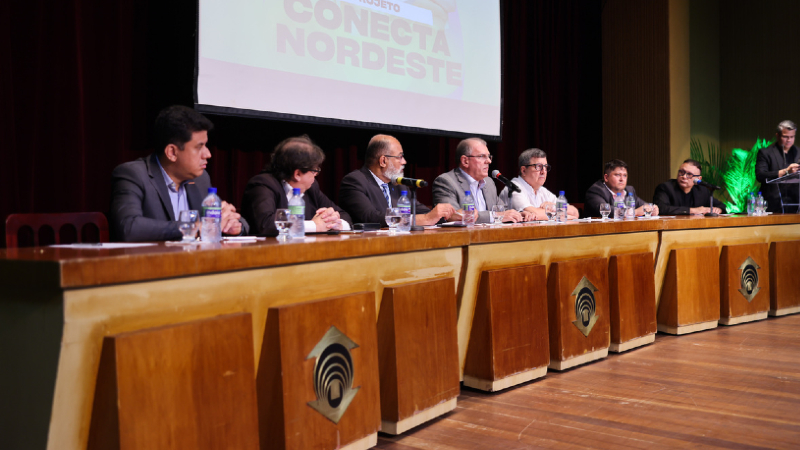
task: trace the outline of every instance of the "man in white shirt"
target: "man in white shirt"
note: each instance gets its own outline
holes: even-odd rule
[[[532,148],[521,153],[519,157],[519,176],[510,180],[522,189],[522,193],[512,193],[508,202],[511,208],[532,214],[535,220],[546,220],[545,206],[550,203],[555,204],[557,197],[543,186],[552,167],[547,162],[546,153],[540,149]],[[577,219],[579,214],[575,206],[569,205],[567,213],[568,219]],[[500,195],[507,198],[507,188]]]
[[[460,142],[455,150],[458,161],[458,167],[437,177],[433,184],[433,200],[436,205],[447,203],[458,209],[463,205],[466,191],[470,191],[475,201],[475,208],[478,212],[476,223],[491,223],[491,210],[499,201],[496,187],[493,180],[487,175],[492,158],[485,141],[479,138],[468,138]],[[503,222],[518,222],[523,220],[523,214],[511,209],[504,212]]]

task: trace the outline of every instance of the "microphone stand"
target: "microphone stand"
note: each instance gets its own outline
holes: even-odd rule
[[[411,205],[412,225],[409,231],[423,231],[424,227],[416,225],[416,189],[418,188],[414,185],[409,187],[411,195],[410,197]]]
[[[709,212],[704,214],[705,217],[719,217],[719,214],[713,212],[713,198],[714,200],[713,194],[715,190],[715,189],[706,186],[710,191],[710,210]]]

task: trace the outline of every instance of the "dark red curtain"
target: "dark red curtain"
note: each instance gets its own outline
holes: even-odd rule
[[[108,211],[111,170],[118,164],[152,153],[150,130],[157,111],[171,104],[192,104],[197,0],[177,0],[169,2],[124,0],[109,2],[13,0],[0,3],[0,91],[2,146],[0,218],[16,212]],[[493,166],[510,176],[516,173],[516,157],[525,148],[538,147],[547,152],[554,168],[545,185],[552,190],[564,189],[572,202],[581,202],[585,191],[599,176],[602,162],[600,56],[600,0],[504,0],[503,5],[504,72],[503,139],[488,146],[496,156]],[[222,197],[238,205],[247,180],[261,169],[274,145],[285,137],[307,133],[326,150],[327,159],[318,180],[326,193],[336,200],[339,180],[348,172],[361,166],[366,142],[378,131],[211,115],[217,129],[211,135],[212,158],[208,170]],[[409,164],[407,175],[429,180],[453,167],[456,139],[413,134],[394,133],[402,142]],[[430,190],[420,191],[420,200],[430,204]]]

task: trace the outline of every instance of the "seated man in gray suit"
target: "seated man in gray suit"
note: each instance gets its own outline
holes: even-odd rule
[[[500,201],[494,181],[488,175],[492,156],[489,152],[485,141],[479,138],[468,138],[460,142],[457,147],[456,152],[458,167],[437,177],[433,184],[433,204],[447,203],[459,210],[465,199],[465,191],[470,191],[475,199],[475,207],[478,212],[476,223],[490,223],[491,208]],[[523,220],[523,216],[516,210],[510,209],[505,211],[503,222],[518,222]]]
[[[176,221],[181,210],[202,210],[201,204],[211,186],[209,175],[205,170],[207,162],[211,155],[206,145],[209,131],[214,126],[207,118],[190,108],[182,106],[171,106],[161,111],[157,117],[154,128],[156,152],[147,157],[119,165],[112,173],[112,189],[109,222],[114,239],[121,241],[149,241],[180,240],[182,236]],[[248,226],[233,206],[223,201],[221,215],[221,227],[223,234],[234,235],[247,234]]]

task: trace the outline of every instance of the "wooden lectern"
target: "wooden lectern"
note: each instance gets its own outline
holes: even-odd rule
[[[611,341],[609,350],[613,352],[621,352],[654,342],[657,329],[655,297],[655,286],[653,268],[654,262],[652,252],[634,254],[614,255],[609,258],[609,296],[611,320]]]
[[[268,312],[256,383],[257,388],[261,449],[301,450],[306,449],[337,449],[360,450],[376,445],[380,422],[375,302],[373,292],[366,292],[339,297],[273,307]]]
[[[800,312],[800,265],[800,241],[784,241],[771,243],[769,251],[770,281],[770,307],[769,316],[781,316]]]
[[[381,426],[383,432],[395,435],[455,409],[457,398],[460,392],[456,324],[455,282],[453,278],[440,279],[387,287],[384,290],[377,324],[379,349]]]
[[[670,251],[658,312],[658,331],[678,335],[700,331],[717,327],[720,316],[719,250],[716,246],[675,249]]]
[[[232,448],[257,450],[259,445],[253,357],[252,318],[248,312],[114,335],[104,338],[95,392],[88,446],[89,450],[136,449],[207,449]]]
[[[770,273],[768,254],[768,243],[759,244],[729,245],[723,246],[720,258],[720,324],[731,325],[753,321],[766,319],[770,305],[770,282],[768,274]]]
[[[546,269],[545,265],[530,265],[519,267],[482,271],[464,370],[464,385],[486,391],[497,391],[544,376],[550,361],[547,314]]]
[[[606,258],[591,258],[551,263],[548,281],[548,304],[550,359],[550,369],[562,370],[607,357],[610,342],[610,313],[608,299],[608,264]]]

